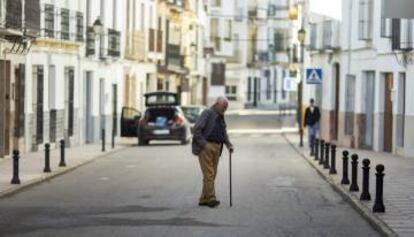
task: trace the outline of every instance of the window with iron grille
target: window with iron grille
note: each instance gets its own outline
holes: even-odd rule
[[[283,31],[276,31],[274,35],[274,39],[275,51],[278,52],[282,52],[287,50],[287,46],[286,33]]]
[[[108,37],[109,35],[108,42],[108,54],[109,56],[118,57],[120,56],[120,32],[112,29],[108,29]]]
[[[231,85],[226,85],[225,89],[225,93],[228,100],[233,101],[237,100],[237,86]]]
[[[391,38],[392,36],[392,19],[388,18],[385,18],[384,14],[385,12],[384,6],[385,6],[384,0],[382,0],[381,3],[381,29],[380,36],[384,38]]]
[[[79,12],[78,12],[76,14],[76,40],[79,41],[83,41],[84,39],[84,23],[83,18],[84,20],[83,13]]]
[[[67,9],[61,9],[61,39],[65,40],[69,40],[70,38],[70,21],[69,10]]]
[[[18,30],[22,30],[22,1],[10,0],[8,0],[6,6],[6,28],[10,28]]]
[[[358,22],[359,28],[359,39],[362,40],[371,40],[372,38],[372,34],[373,28],[372,30],[373,18],[373,0],[359,0],[359,24]]]
[[[54,15],[55,17],[54,10],[54,6],[50,4],[45,4],[44,16],[45,24],[44,28],[45,27],[44,31],[45,33],[45,37],[53,38],[55,37],[54,20]]]
[[[92,27],[87,27],[86,45],[86,56],[94,55],[95,53],[95,35],[94,28]]]

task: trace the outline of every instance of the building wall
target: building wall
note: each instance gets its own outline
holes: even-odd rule
[[[373,10],[372,40],[360,40],[358,36],[359,2],[354,0],[351,8],[351,0],[345,0],[343,4],[343,19],[340,25],[341,29],[341,50],[333,56],[331,62],[338,62],[340,66],[340,105],[338,138],[337,143],[340,145],[377,151],[384,151],[384,140],[389,141],[385,143],[392,143],[392,153],[410,156],[414,156],[413,151],[410,147],[414,144],[413,136],[408,132],[413,126],[413,100],[407,90],[414,83],[409,79],[413,72],[414,65],[409,64],[405,67],[401,62],[402,54],[396,56],[391,50],[391,44],[389,39],[381,37],[381,4],[375,2]],[[311,56],[310,66],[322,67],[324,72],[322,96],[322,120],[321,135],[323,139],[332,140],[332,111],[334,107],[335,95],[332,82],[333,63],[326,63],[326,54],[316,53]],[[387,126],[384,119],[385,103],[385,73],[392,75],[393,79],[391,94],[392,116],[392,126]],[[369,102],[371,98],[367,97],[368,93],[373,93],[372,146],[366,146],[365,137],[369,130],[369,112]],[[349,82],[347,75],[355,75],[355,85],[352,91],[354,95],[350,99],[347,89]],[[353,134],[346,134],[346,116],[353,122]],[[374,77],[374,85],[368,85],[367,71],[372,72]],[[400,73],[405,73],[405,87],[399,84]],[[402,105],[402,98],[399,94],[402,90],[406,90],[405,101],[405,106]],[[347,100],[354,102],[352,111],[347,110]],[[307,87],[309,97],[315,94],[314,88]],[[384,129],[391,129],[393,135],[385,136]],[[405,121],[405,127],[401,128],[399,120]],[[399,137],[403,137],[404,144],[401,146]],[[349,51],[349,38],[351,38],[351,51]],[[352,26],[350,36],[349,31],[350,21]],[[401,114],[405,108],[405,115]]]

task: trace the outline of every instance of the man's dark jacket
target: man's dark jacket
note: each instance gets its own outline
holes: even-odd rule
[[[307,108],[305,112],[305,126],[312,126],[318,122],[319,122],[320,118],[320,111],[318,107],[316,105],[313,110],[313,113],[310,108],[310,107]]]
[[[193,130],[192,151],[193,155],[199,155],[202,150],[206,145],[208,143],[207,138],[211,133],[215,126],[215,123],[219,114],[219,113],[215,111],[213,107],[211,107],[204,110],[199,117],[196,122]],[[226,128],[224,130],[225,137],[224,142],[227,148],[232,147],[232,145],[229,140]]]

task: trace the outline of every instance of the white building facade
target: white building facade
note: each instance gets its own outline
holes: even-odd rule
[[[409,131],[413,130],[414,101],[406,88],[413,87],[413,82],[409,79],[414,70],[412,57],[413,35],[413,25],[411,20],[392,20],[383,18],[383,5],[381,1],[365,0],[343,0],[343,18],[340,24],[340,50],[313,54],[311,58],[311,65],[324,67],[324,76],[321,95],[322,101],[322,122],[321,135],[324,139],[336,141],[341,145],[365,149],[388,152],[408,156],[414,156],[414,152],[412,148],[414,144],[414,137]],[[315,37],[322,40],[326,37],[326,33]]]

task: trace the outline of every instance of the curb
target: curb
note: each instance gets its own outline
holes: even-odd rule
[[[107,157],[107,156],[115,154],[128,148],[129,147],[124,147],[112,151],[112,150],[100,155],[95,156],[88,160],[82,162],[76,165],[67,167],[65,168],[59,168],[59,169],[48,174],[43,174],[41,177],[33,179],[24,183],[15,186],[11,188],[4,191],[0,192],[0,199],[3,199],[12,196],[29,188],[40,184],[63,175],[72,171],[76,170],[76,169],[91,163],[99,159]]]
[[[301,157],[306,160],[309,165],[313,167],[316,171],[333,189],[336,192],[360,214],[374,229],[378,231],[384,236],[398,236],[398,234],[391,228],[383,220],[379,218],[377,214],[372,213],[371,209],[366,206],[355,196],[351,194],[341,185],[335,182],[333,178],[327,175],[304,154],[300,151],[296,145],[295,145],[283,134],[282,136]]]

